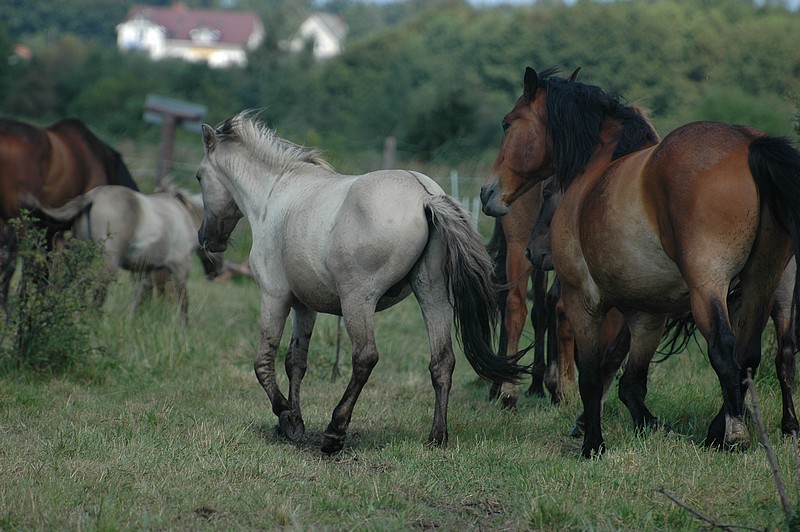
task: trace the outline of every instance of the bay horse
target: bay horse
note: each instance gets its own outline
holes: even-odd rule
[[[647,368],[658,345],[669,314],[690,312],[707,342],[709,359],[722,387],[723,405],[710,425],[705,442],[711,447],[746,448],[751,440],[744,420],[743,379],[760,363],[760,341],[774,293],[790,257],[800,249],[800,154],[787,139],[769,136],[752,128],[713,122],[696,122],[681,126],[659,142],[654,140],[639,150],[615,158],[623,145],[601,144],[600,126],[606,116],[625,108],[618,98],[595,86],[558,78],[551,69],[539,75],[529,67],[525,73],[522,95],[504,119],[505,134],[490,176],[480,192],[485,213],[502,217],[512,202],[531,186],[555,174],[565,192],[555,212],[551,228],[554,267],[561,281],[565,311],[576,336],[579,386],[587,423],[581,452],[585,458],[601,454],[605,448],[600,421],[603,388],[602,379],[601,323],[611,307],[621,310],[632,333],[627,367],[626,402],[638,429],[654,418],[644,403],[647,387]],[[732,321],[727,304],[731,283],[737,278],[741,288],[738,318]],[[800,286],[796,281],[793,291],[796,303]]]
[[[793,304],[793,291],[796,275],[796,260],[792,258],[783,273],[773,298],[770,314],[775,330],[776,346],[775,365],[782,396],[782,410],[781,427],[784,434],[790,434],[798,424],[792,394],[796,365],[795,356],[797,351],[796,330],[796,315]],[[553,178],[544,181],[542,189],[542,204],[526,249],[526,256],[536,268],[548,271],[553,270],[552,251],[549,232],[552,219],[563,192]],[[604,322],[603,344],[607,361],[604,365],[605,396],[612,381],[629,348],[630,334],[626,326],[623,330],[624,319],[616,309],[610,309]],[[554,319],[557,332],[548,332],[551,338],[558,337],[557,352],[548,355],[558,362],[560,380],[556,381],[559,386],[566,380],[571,380],[566,371],[572,369],[573,355],[573,335],[563,310],[563,303],[560,299],[560,284],[557,277],[547,296],[559,299],[553,306],[556,310]],[[681,350],[677,340],[683,332],[693,333],[692,323],[687,323],[686,318],[676,317],[667,322],[675,329],[664,333],[670,351],[662,353],[667,356]],[[735,286],[728,297],[729,306],[734,314],[738,311],[738,291]],[[582,436],[584,423],[582,414],[578,419],[571,433],[573,437]],[[556,348],[549,345],[548,349]]]
[[[44,205],[54,207],[61,206],[68,200],[86,192],[97,186],[109,184],[121,185],[134,190],[138,188],[120,154],[90,131],[83,122],[73,117],[56,122],[44,128],[9,119],[0,119],[0,303],[4,306],[7,300],[10,279],[15,269],[17,244],[13,233],[6,228],[5,222],[20,215],[20,199],[27,195],[32,196]]]
[[[151,273],[163,270],[169,273],[174,281],[182,318],[188,322],[188,298],[186,284],[191,268],[193,252],[199,247],[196,234],[201,225],[203,214],[202,206],[191,200],[188,194],[173,188],[147,195],[123,186],[107,185],[96,187],[57,208],[44,207],[30,195],[21,202],[36,216],[42,218],[47,226],[59,230],[71,229],[75,238],[92,241],[104,248],[103,276],[108,279],[114,278],[120,268],[130,271],[134,282],[133,314],[145,296],[152,290]],[[96,304],[100,306],[105,298],[105,284],[96,293]]]
[[[198,238],[207,250],[222,252],[236,223],[244,216],[252,228],[251,271],[261,289],[260,343],[253,370],[266,393],[284,434],[291,440],[299,439],[305,432],[300,403],[300,385],[306,371],[309,341],[318,311],[342,316],[353,348],[351,377],[324,433],[322,451],[327,454],[342,450],[354,406],[378,359],[372,314],[392,306],[413,292],[421,308],[429,338],[431,357],[429,366],[435,397],[433,424],[428,439],[432,445],[447,441],[447,410],[455,359],[450,332],[454,321],[467,359],[478,375],[489,380],[516,381],[527,370],[512,358],[495,355],[491,343],[498,310],[491,280],[492,263],[481,238],[464,209],[427,176],[407,170],[387,170],[352,176],[338,174],[312,149],[301,147],[281,138],[246,110],[223,123],[218,129],[203,125],[204,157],[196,174],[202,189],[205,213]],[[276,382],[275,359],[289,311],[293,311],[293,331],[285,366],[289,381],[289,399],[284,396]]]
[[[783,274],[776,290],[770,313],[775,329],[777,346],[775,364],[783,400],[783,412],[781,425],[788,434],[797,420],[791,392],[795,374],[796,341],[795,336],[795,316],[792,310],[792,297],[796,271],[796,262],[792,258]],[[549,178],[542,186],[542,204],[526,249],[526,256],[536,268],[548,271],[553,271],[552,250],[549,232],[552,219],[563,192],[554,178]],[[557,300],[549,305],[556,310],[549,319],[554,321],[555,330],[548,333],[551,338],[558,338],[557,346],[548,344],[548,351],[557,349],[557,353],[548,353],[549,357],[557,361],[558,375],[551,377],[563,395],[563,383],[572,380],[567,372],[572,369],[574,358],[574,336],[565,315],[560,297],[560,284],[556,276],[547,297]],[[604,321],[602,345],[604,352],[604,399],[628,351],[630,344],[630,333],[624,323],[624,318],[617,309],[611,308]],[[679,316],[670,318],[663,338],[667,346],[661,352],[665,357],[681,351],[694,329],[690,317]],[[584,417],[581,413],[569,435],[576,437],[583,436]],[[736,313],[738,292],[734,287],[728,298],[732,312]],[[650,424],[655,427],[659,423],[651,419]],[[604,130],[612,121],[608,120],[603,125]]]
[[[543,272],[532,269],[524,254],[527,242],[541,202],[540,187],[535,187],[520,198],[512,207],[508,214],[496,220],[492,237],[486,246],[495,263],[493,280],[498,289],[497,297],[500,310],[500,333],[498,354],[515,356],[519,351],[519,347],[528,314],[528,298],[532,299],[530,320],[534,330],[534,360],[531,366],[531,382],[527,395],[544,396],[544,379],[547,368],[544,340],[547,328],[546,302],[547,278]],[[519,389],[518,384],[507,382],[493,382],[489,394],[490,399],[499,399],[504,408],[513,408],[518,401]],[[550,389],[553,399],[554,391]]]

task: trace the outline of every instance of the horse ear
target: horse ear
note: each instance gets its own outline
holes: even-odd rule
[[[203,124],[202,127],[203,138],[206,151],[211,152],[214,148],[217,141],[215,132],[213,128],[207,124]]]
[[[568,80],[569,81],[575,81],[581,69],[581,67],[580,66],[575,69],[575,71],[567,78]]]
[[[538,88],[538,76],[535,70],[530,67],[526,67],[524,78],[524,82],[523,95],[528,99],[532,100]]]

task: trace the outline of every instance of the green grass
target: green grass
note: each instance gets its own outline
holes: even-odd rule
[[[552,407],[548,400],[523,397],[511,413],[486,400],[488,389],[459,354],[450,406],[450,443],[442,449],[425,445],[433,414],[433,395],[428,369],[427,341],[418,307],[412,299],[376,316],[381,359],[356,406],[344,452],[329,458],[319,452],[322,433],[346,384],[346,376],[331,382],[337,319],[320,315],[312,342],[302,397],[307,434],[297,445],[280,437],[266,397],[251,370],[258,338],[259,292],[252,282],[209,283],[195,271],[190,286],[190,325],[183,326],[174,303],[160,301],[145,305],[136,317],[129,317],[130,287],[125,273],[113,288],[96,332],[97,348],[88,362],[63,376],[43,376],[14,372],[0,375],[0,529],[405,529],[409,528],[583,530],[698,529],[703,525],[656,490],[666,488],[700,511],[722,522],[759,528],[785,528],[784,517],[763,447],[756,444],[746,453],[708,451],[701,444],[707,425],[721,404],[719,386],[706,358],[695,349],[652,367],[648,400],[651,409],[674,427],[675,432],[637,436],[614,388],[602,420],[608,451],[601,461],[579,459],[580,442],[566,435],[582,406],[573,386],[564,405]],[[770,355],[757,382],[762,412],[793,502],[800,499],[793,473],[792,442],[779,437],[780,395]],[[349,343],[343,340],[342,371],[349,377]]]

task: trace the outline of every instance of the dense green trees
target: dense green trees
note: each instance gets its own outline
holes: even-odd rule
[[[284,136],[326,148],[334,161],[352,170],[378,165],[384,137],[395,136],[401,157],[457,165],[490,158],[499,139],[499,122],[520,92],[523,67],[560,65],[569,70],[582,65],[581,81],[592,82],[649,107],[662,135],[683,122],[705,118],[747,123],[777,134],[790,134],[795,106],[789,95],[800,93],[800,51],[796,39],[800,15],[773,1],[759,7],[745,0],[591,2],[582,0],[569,6],[555,0],[527,6],[475,7],[463,0],[415,0],[385,4],[332,0],[321,7],[347,18],[351,31],[344,55],[320,64],[307,53],[288,54],[279,47],[315,5],[314,1],[198,0],[187,2],[195,6],[233,5],[260,12],[270,35],[264,47],[251,55],[248,68],[222,71],[176,62],[153,63],[135,54],[120,56],[113,46],[113,26],[122,19],[132,1],[114,0],[102,16],[89,9],[61,9],[61,19],[48,11],[49,1],[26,1],[24,9],[42,14],[38,27],[14,5],[0,8],[6,39],[0,29],[0,50],[22,40],[34,49],[34,59],[0,64],[0,113],[42,122],[71,113],[120,138],[142,135],[141,107],[147,93],[155,92],[208,105],[210,122],[219,121],[244,108],[257,108]]]

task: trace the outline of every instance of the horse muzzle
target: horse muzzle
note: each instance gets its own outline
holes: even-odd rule
[[[486,215],[494,217],[501,217],[508,213],[509,207],[502,202],[497,184],[488,184],[481,187],[480,196],[483,211]]]
[[[204,223],[198,232],[198,241],[203,249],[209,252],[214,253],[219,253],[224,252],[227,248],[227,241],[221,242],[212,239],[206,234],[205,225]]]

